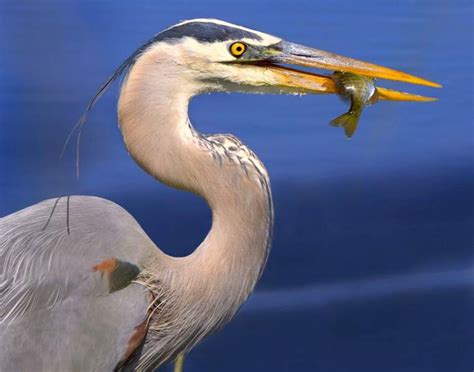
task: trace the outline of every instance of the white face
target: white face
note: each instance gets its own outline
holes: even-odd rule
[[[174,40],[159,42],[150,48],[150,52],[158,52],[166,56],[167,62],[179,66],[186,77],[188,83],[193,82],[197,93],[217,91],[232,91],[251,92],[260,91],[262,87],[272,86],[277,83],[273,75],[266,73],[265,69],[248,64],[232,63],[251,60],[256,56],[260,57],[260,52],[282,41],[280,38],[257,31],[218,20],[198,19],[180,23],[173,28],[191,22],[211,22],[218,25],[229,26],[233,28],[250,32],[256,35],[261,39],[243,37],[243,38],[222,41],[202,42],[193,37],[183,37],[178,40]]]
[[[223,90],[228,91],[245,91],[254,89],[256,86],[269,85],[274,85],[277,81],[270,75],[267,76],[265,69],[248,64],[231,63],[239,60],[239,58],[231,54],[231,48],[239,51],[243,49],[247,50],[241,58],[254,47],[260,45],[253,40],[247,40],[210,43],[200,43],[193,39],[188,38],[178,45],[178,49],[180,49],[180,56],[185,59],[186,63],[195,81],[201,83],[202,87],[201,91],[219,91]],[[233,88],[231,84],[237,84]]]

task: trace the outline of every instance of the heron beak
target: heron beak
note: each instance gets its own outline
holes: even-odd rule
[[[349,72],[374,78],[385,79],[433,87],[441,87],[441,85],[428,80],[399,71],[354,59],[288,42],[283,41],[276,45],[274,50],[270,50],[270,55],[267,60],[269,64],[265,66],[281,86],[285,87],[292,91],[298,91],[302,93],[336,93],[336,85],[333,79],[329,76],[298,70],[285,65],[295,65],[333,71]],[[386,89],[378,87],[380,99],[411,101],[431,101],[436,99]]]

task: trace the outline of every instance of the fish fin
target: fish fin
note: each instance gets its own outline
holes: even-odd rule
[[[343,127],[345,132],[346,137],[351,138],[353,135],[357,127],[360,116],[360,115],[353,111],[350,111],[336,118],[330,122],[330,125],[336,127]]]

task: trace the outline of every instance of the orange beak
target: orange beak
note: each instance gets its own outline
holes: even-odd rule
[[[328,76],[297,70],[293,68],[279,65],[295,65],[335,71],[349,72],[374,78],[384,79],[439,88],[441,85],[431,81],[396,70],[327,52],[283,41],[267,52],[270,56],[266,60],[268,64],[261,65],[275,78],[279,85],[294,92],[309,93],[336,93],[336,85],[333,79]],[[437,99],[377,87],[380,99],[386,100],[427,102]]]

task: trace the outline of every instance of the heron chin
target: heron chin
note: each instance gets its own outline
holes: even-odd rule
[[[303,94],[335,93],[335,84],[329,76],[298,70],[292,66],[302,66],[335,71],[347,71],[378,78],[432,86],[437,84],[398,71],[284,41],[280,38],[221,21],[209,19],[198,19],[180,23],[161,32],[127,58],[103,85],[87,107],[86,114],[116,79],[125,75],[118,103],[118,121],[127,150],[140,167],[157,180],[172,187],[192,192],[205,199],[212,211],[212,227],[202,243],[188,256],[180,258],[169,256],[158,249],[130,214],[113,202],[92,196],[72,196],[47,200],[0,219],[0,370],[70,371],[152,370],[190,351],[198,342],[230,321],[254,288],[264,268],[271,246],[273,211],[270,183],[265,167],[255,154],[236,137],[222,134],[204,135],[194,129],[188,116],[188,105],[191,98],[202,93],[234,91],[252,93]],[[400,99],[398,94],[387,92],[381,99]]]

